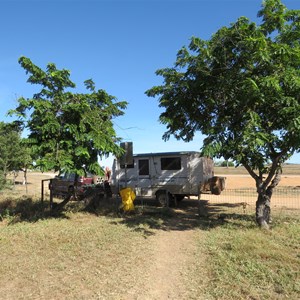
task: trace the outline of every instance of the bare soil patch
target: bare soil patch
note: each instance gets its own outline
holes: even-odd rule
[[[255,188],[255,182],[253,178],[249,175],[243,175],[217,174],[217,176],[222,176],[226,177],[226,189],[238,189],[251,188]],[[299,187],[300,189],[300,175],[282,175],[282,177],[278,187]]]
[[[254,179],[250,176],[244,167],[236,167],[238,168],[232,167],[227,168],[225,167],[215,167],[215,172],[216,176],[222,176],[226,177],[226,188],[229,189],[255,188],[255,183]],[[300,165],[296,164],[289,165],[284,165],[282,171],[281,180],[278,187],[300,187]]]
[[[184,278],[186,274],[188,266],[193,264],[193,249],[195,248],[194,241],[194,231],[185,231],[173,230],[171,231],[159,231],[155,233],[155,235],[150,238],[150,242],[154,245],[154,251],[150,268],[148,271],[148,279],[144,287],[144,294],[138,298],[141,299],[155,299],[159,300],[170,299],[188,299],[187,290],[185,284]]]
[[[41,192],[42,184],[44,184],[45,193],[49,195],[49,191],[48,187],[49,181],[50,179],[55,177],[56,174],[52,172],[43,173],[41,172],[28,172],[27,177],[27,185],[24,184],[24,177],[22,172],[19,172],[19,173],[15,180],[15,184],[14,188],[12,192],[15,194],[20,194],[40,197],[41,196]],[[10,179],[12,179],[12,176],[9,176]]]

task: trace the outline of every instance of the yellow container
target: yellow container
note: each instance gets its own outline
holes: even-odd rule
[[[132,188],[128,187],[126,188],[122,188],[124,189],[120,190],[120,194],[122,199],[122,207],[124,211],[130,211],[134,210],[134,205],[133,203],[136,197],[135,193]]]

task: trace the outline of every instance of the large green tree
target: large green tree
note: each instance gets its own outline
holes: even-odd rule
[[[171,135],[186,141],[192,140],[196,131],[202,132],[206,137],[202,148],[203,154],[216,157],[234,160],[237,165],[243,165],[256,182],[258,197],[256,205],[256,220],[259,225],[268,227],[270,215],[270,202],[273,190],[279,184],[282,163],[300,149],[300,10],[287,10],[280,0],[265,0],[258,14],[262,23],[257,24],[244,17],[239,18],[236,22],[227,27],[221,27],[208,41],[193,37],[188,48],[184,47],[178,52],[174,67],[157,70],[157,75],[163,76],[164,81],[163,85],[153,87],[145,93],[149,96],[159,96],[159,106],[164,109],[160,116],[160,122],[168,127],[163,137],[167,141]]]
[[[116,98],[102,89],[96,90],[94,83],[91,79],[84,81],[87,93],[72,93],[75,85],[70,78],[70,72],[64,69],[60,70],[52,63],[48,64],[45,71],[34,64],[29,58],[21,57],[19,62],[29,75],[28,82],[37,85],[41,86],[41,90],[29,98],[22,97],[18,99],[19,106],[9,113],[19,117],[18,122],[25,126],[29,132],[26,144],[31,148],[31,154],[35,159],[35,163],[42,171],[49,170],[74,172],[78,175],[83,174],[88,171],[100,174],[102,170],[99,165],[98,159],[111,153],[119,156],[122,151],[118,145],[119,140],[113,126],[113,118],[122,115],[127,105],[125,101],[118,102]]]

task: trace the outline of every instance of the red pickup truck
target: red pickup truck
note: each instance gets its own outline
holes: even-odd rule
[[[50,181],[49,188],[52,192],[53,197],[54,196],[63,196],[71,192],[76,188],[76,195],[80,197],[81,196],[83,195],[84,191],[84,186],[89,185],[95,184],[99,184],[101,182],[101,178],[96,175],[88,174],[85,176],[79,176],[77,181],[77,185],[74,185],[75,179],[75,173],[65,173],[55,177],[55,178]]]

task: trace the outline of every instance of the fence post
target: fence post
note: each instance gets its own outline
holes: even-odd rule
[[[41,202],[43,205],[44,199],[44,180],[41,180]]]

